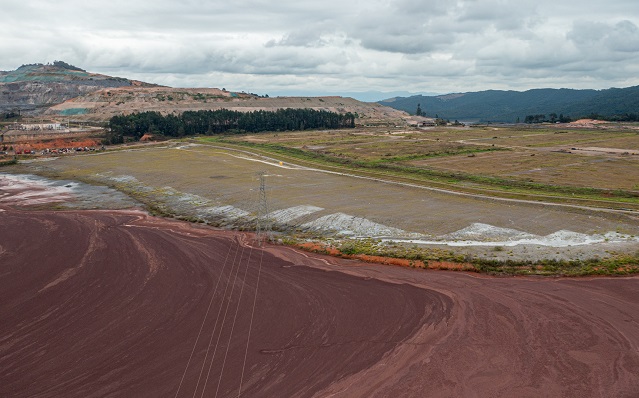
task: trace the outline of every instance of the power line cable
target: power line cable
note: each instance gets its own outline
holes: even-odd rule
[[[210,375],[222,334],[233,294],[239,273],[241,262],[242,257],[244,252],[245,246],[242,246],[242,253],[238,262],[237,270],[236,270],[231,289],[231,292],[229,293],[227,303],[222,320],[218,336],[212,356],[207,374],[203,387],[201,397],[203,397],[207,386]],[[230,283],[230,277],[229,279],[229,285]]]
[[[222,301],[220,302],[220,306],[214,327],[211,332],[211,336],[207,348],[198,379],[194,392],[193,397],[195,397],[197,393],[202,376],[208,357],[217,326],[219,321],[222,310],[223,305],[231,278],[236,258],[239,251],[240,245],[238,241],[234,257],[227,282],[224,292],[222,296]]]
[[[231,243],[228,251],[219,277],[210,300],[202,322],[201,326],[199,330],[194,344],[188,360],[183,374],[177,389],[175,397],[177,398],[184,380],[197,345],[206,321],[217,291],[220,282],[227,264],[228,259],[233,246]]]
[[[253,247],[251,246],[248,257],[245,271],[242,284],[240,291],[232,325],[231,328],[227,345],[225,354],[223,360],[215,395],[217,397],[221,383],[226,361],[231,344],[233,333],[238,316],[242,297],[244,288],[247,283],[247,275],[249,270],[251,257],[253,251]],[[239,267],[238,272],[239,274]]]
[[[242,389],[245,369],[247,360],[247,357],[250,340],[252,329],[257,299],[262,265],[264,253],[264,248],[262,248],[261,253],[256,284],[255,291],[250,320],[249,326],[246,346],[242,368],[239,387],[238,392],[238,397],[240,397]]]

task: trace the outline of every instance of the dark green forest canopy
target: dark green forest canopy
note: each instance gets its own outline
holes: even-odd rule
[[[423,116],[454,120],[510,122],[523,121],[528,116],[544,121],[552,119],[552,114],[563,115],[568,119],[591,118],[615,121],[637,121],[639,112],[639,86],[623,88],[614,88],[603,90],[541,89],[528,90],[523,92],[494,90],[434,96],[423,96],[399,97],[379,102],[380,104],[415,114],[418,103]]]
[[[355,115],[349,112],[342,114],[323,110],[305,109],[279,109],[275,111],[266,111],[262,110],[247,112],[242,112],[222,109],[213,111],[186,111],[179,115],[170,114],[165,116],[157,112],[146,112],[112,117],[109,122],[110,132],[106,141],[113,143],[122,142],[124,136],[136,138],[140,138],[145,134],[157,134],[169,137],[178,137],[192,135],[209,135],[227,133],[242,132],[283,131],[314,129],[324,128],[328,129],[355,128]]]

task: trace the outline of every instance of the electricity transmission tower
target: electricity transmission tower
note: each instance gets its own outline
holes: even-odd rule
[[[268,206],[265,185],[265,180],[266,172],[259,172],[260,183],[257,214],[256,227],[256,238],[258,246],[262,246],[264,240],[270,239],[271,227],[268,212]]]

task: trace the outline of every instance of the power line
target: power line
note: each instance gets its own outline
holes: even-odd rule
[[[222,296],[222,299],[216,319],[213,330],[211,332],[211,336],[207,348],[198,379],[194,392],[193,397],[197,394],[197,392],[208,357],[212,343],[218,323],[221,314],[224,301],[228,290],[228,286],[230,285],[234,267],[235,261],[237,259],[237,255],[239,251],[240,244],[238,242],[229,274],[224,292]],[[221,327],[220,329],[220,335],[221,333]]]
[[[219,284],[224,272],[233,245],[231,244],[228,251],[219,277],[215,287],[208,306],[205,315],[198,333],[192,350],[186,365],[185,370],[180,381],[175,397],[177,398],[188,369],[196,348],[198,342],[203,329],[207,318],[217,291]]]
[[[263,247],[263,240],[270,240],[271,228],[270,218],[269,215],[265,184],[266,171],[259,172],[260,184],[258,200],[256,231],[256,240],[259,247]]]
[[[247,359],[248,350],[250,341],[251,334],[253,322],[256,305],[262,265],[264,253],[264,249],[262,249],[259,263],[257,279],[256,283],[255,292],[250,319],[246,346],[242,368],[239,387],[238,392],[238,398],[240,397],[242,390],[244,375]]]
[[[265,225],[264,229],[267,235],[271,232],[270,227],[267,198],[266,193],[265,172],[259,173],[260,179],[260,188],[258,198],[258,214],[256,222],[256,244],[262,249],[261,252],[255,289],[255,293],[251,312],[247,338],[238,392],[238,398],[241,396],[242,389],[247,358],[255,312],[258,294],[259,285],[264,254],[265,251],[261,239],[261,235],[262,225]],[[262,220],[263,216],[267,220]]]
[[[242,246],[242,250],[237,266],[233,280],[230,293],[229,293],[227,302],[219,332],[216,342],[207,374],[203,387],[201,397],[204,397],[205,392],[213,365],[224,327],[230,306],[232,297],[238,277],[245,246]],[[229,275],[229,280],[227,286],[231,283],[231,275]],[[233,273],[233,267],[230,272]],[[221,312],[221,306],[220,309]]]
[[[193,395],[195,397],[200,389],[199,387],[202,381],[201,396],[204,396],[225,326],[227,318],[244,258],[244,251],[248,245],[250,249],[241,286],[229,334],[228,341],[221,368],[215,395],[219,393],[226,361],[231,344],[237,319],[239,314],[243,292],[249,273],[253,249],[257,247],[262,247],[258,268],[257,279],[250,318],[241,375],[239,385],[238,396],[241,394],[256,306],[264,254],[263,246],[271,237],[271,225],[266,192],[265,172],[259,172],[260,184],[257,201],[257,215],[253,220],[255,224],[255,244],[243,244],[240,237],[236,235],[237,243],[232,261],[230,255],[234,245],[230,245],[219,277],[194,344],[175,396],[177,398],[201,336],[214,299],[220,286],[220,282],[230,261],[231,265],[228,275],[226,285],[222,294],[219,308],[215,323],[212,330]],[[212,354],[209,359],[210,350],[213,346],[213,340],[217,334],[217,337]],[[208,366],[206,377],[202,380],[207,364]],[[244,219],[247,227],[250,219]],[[221,317],[221,324],[218,329]]]
[[[236,323],[241,303],[242,296],[244,288],[247,283],[247,275],[249,270],[251,258],[253,250],[253,245],[250,248],[242,285],[240,291],[236,308],[232,324],[227,345],[220,372],[218,383],[216,388],[215,397],[217,397],[221,383],[223,374],[233,335],[233,333]],[[238,274],[239,272],[239,266],[238,268]]]

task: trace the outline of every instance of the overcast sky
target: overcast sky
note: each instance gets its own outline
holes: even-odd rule
[[[305,95],[375,91],[389,92],[438,93],[463,92],[490,89],[524,90],[532,88],[603,88],[639,85],[639,1],[635,0],[347,0],[297,1],[287,0],[181,0],[112,0],[108,1],[74,0],[3,0],[0,16],[0,70],[12,70],[25,63],[64,61],[91,71],[179,87],[214,87],[272,95],[285,94]]]

